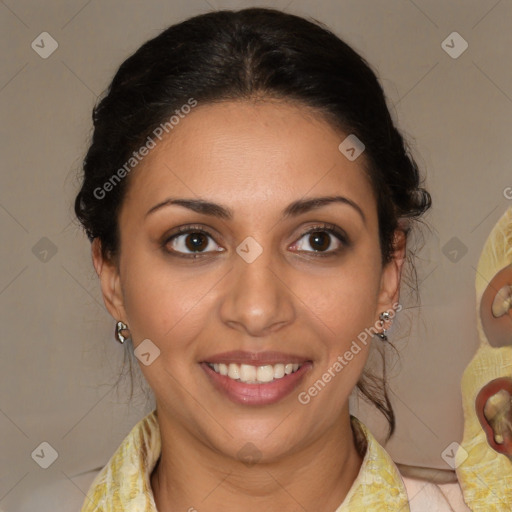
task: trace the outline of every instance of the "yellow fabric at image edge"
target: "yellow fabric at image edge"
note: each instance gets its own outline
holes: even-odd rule
[[[95,478],[87,494],[81,512],[157,512],[150,482],[150,476],[157,462],[161,452],[161,440],[156,409],[135,425],[106,465]],[[361,421],[351,415],[352,426],[367,440],[367,449],[358,475],[345,499],[335,512],[345,512],[363,509],[367,512],[410,512],[405,486],[398,470],[388,454]]]

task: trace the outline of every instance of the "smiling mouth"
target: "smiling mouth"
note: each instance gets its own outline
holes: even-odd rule
[[[242,382],[248,384],[263,384],[272,382],[278,380],[299,370],[303,364],[293,363],[254,366],[254,365],[231,363],[227,364],[223,363],[206,363],[210,368],[218,374],[225,376],[235,381]]]

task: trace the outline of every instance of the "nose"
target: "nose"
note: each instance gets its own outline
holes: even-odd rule
[[[289,284],[286,283],[286,277],[285,273],[270,250],[264,250],[253,262],[248,262],[237,254],[234,257],[234,267],[225,283],[225,290],[220,309],[221,320],[228,326],[255,337],[261,337],[280,329],[292,323],[295,317],[294,296]]]

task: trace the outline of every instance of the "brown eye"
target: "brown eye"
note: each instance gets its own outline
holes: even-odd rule
[[[293,244],[293,248],[301,251],[311,253],[315,255],[324,256],[333,255],[337,253],[345,246],[349,246],[346,236],[334,226],[332,227],[327,227],[317,226],[303,234],[299,240]]]
[[[188,257],[189,256],[193,257],[199,254],[222,251],[223,249],[218,246],[214,241],[212,235],[201,229],[190,227],[179,228],[178,233],[173,234],[164,241],[163,245],[166,251],[176,255]]]
[[[201,233],[192,233],[185,236],[185,244],[186,248],[192,251],[201,251],[205,250],[208,245],[208,241],[206,236]]]
[[[315,250],[320,251],[324,251],[328,249],[331,244],[331,236],[325,232],[317,231],[316,232],[310,233],[308,241],[311,247]]]

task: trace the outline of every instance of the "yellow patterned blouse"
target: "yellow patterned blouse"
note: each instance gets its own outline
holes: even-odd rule
[[[156,409],[136,424],[106,465],[94,479],[80,512],[157,512],[149,479],[161,453],[161,441]],[[362,511],[369,512],[410,512],[406,489],[397,468],[387,453],[362,423],[351,415],[352,427],[361,439],[366,440],[367,447],[359,473],[342,504],[334,512]]]

